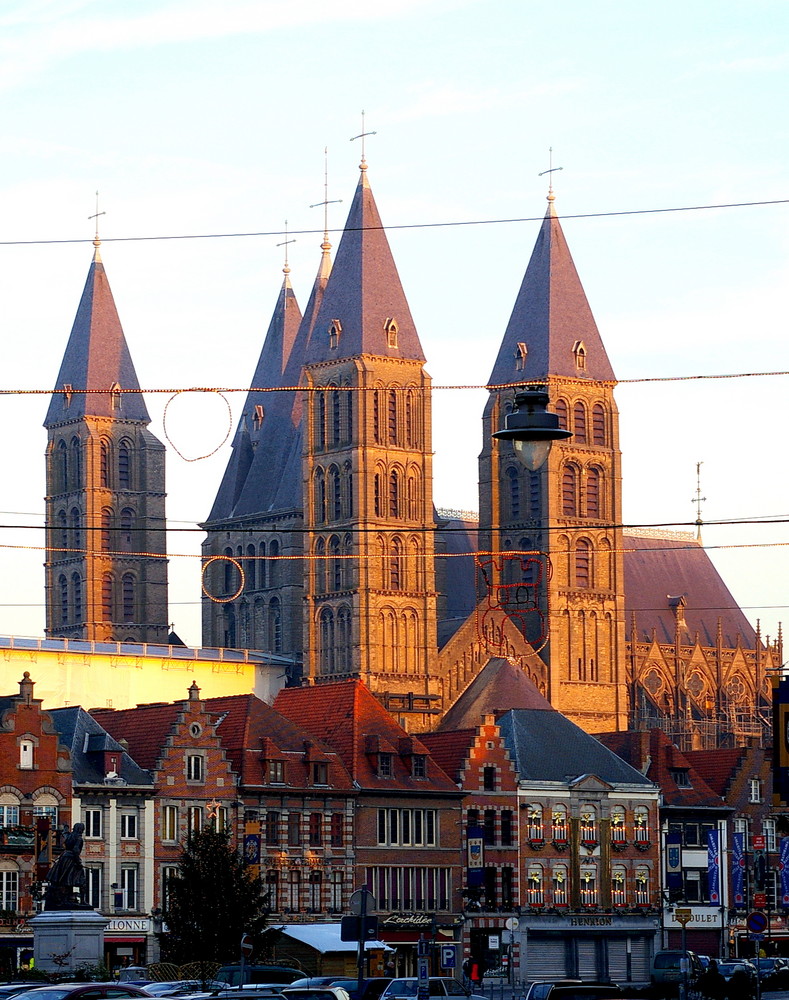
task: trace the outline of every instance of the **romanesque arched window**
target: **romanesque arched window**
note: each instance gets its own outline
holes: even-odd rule
[[[279,598],[273,597],[269,603],[268,614],[268,629],[269,647],[271,652],[278,653],[282,651],[282,647],[281,608]]]
[[[316,419],[315,424],[315,443],[317,448],[321,450],[325,448],[326,412],[326,397],[325,392],[319,391],[317,395]]]
[[[69,488],[69,470],[68,447],[65,441],[61,439],[58,443],[56,450],[55,469],[55,479],[56,481],[55,492],[66,492]]]
[[[110,508],[106,507],[101,509],[101,526],[100,530],[101,548],[104,551],[109,551],[111,548],[111,532],[113,512]]]
[[[353,484],[352,465],[350,461],[346,461],[343,467],[343,483],[344,513],[345,519],[349,519],[353,517],[354,511],[354,499]]]
[[[135,550],[136,546],[133,529],[134,529],[134,513],[133,509],[126,507],[121,510],[120,517],[120,550],[127,552],[131,552]]]
[[[131,622],[135,621],[135,576],[131,573],[125,573],[122,578],[122,614],[124,622]]]
[[[388,427],[387,439],[389,444],[394,445],[399,444],[398,425],[398,395],[396,389],[392,388],[388,391],[387,408],[387,429]]]
[[[113,589],[114,591],[112,574],[105,573],[102,578],[102,591],[101,595],[102,615],[103,619],[108,622],[113,621]]]
[[[131,489],[131,448],[128,440],[122,440],[118,446],[118,485],[121,490]]]
[[[319,467],[315,470],[314,477],[314,514],[316,523],[324,523],[326,519],[326,488],[325,473],[323,469]]]
[[[601,403],[596,403],[593,408],[592,413],[592,444],[602,446],[606,445],[606,416],[605,409]]]
[[[268,584],[270,588],[279,585],[280,577],[280,567],[279,560],[280,546],[277,539],[273,539],[269,542],[268,563]]]
[[[109,488],[111,484],[110,479],[110,442],[106,439],[102,438],[100,442],[100,485],[104,488]]]
[[[586,516],[590,518],[598,518],[602,516],[600,500],[600,470],[593,466],[586,470]]]
[[[559,421],[559,427],[562,429],[569,429],[568,422],[568,409],[566,401],[563,399],[557,399],[555,406],[555,412]]]
[[[82,460],[81,443],[79,438],[75,436],[71,438],[70,449],[70,467],[69,469],[72,489],[77,490],[81,488],[82,484]]]
[[[394,536],[391,541],[390,545],[389,566],[389,590],[398,591],[402,589],[402,570],[403,544],[399,536]]]
[[[82,621],[83,613],[82,579],[79,572],[74,572],[71,577],[72,585],[73,617],[73,621],[78,624]]]
[[[575,465],[569,463],[564,466],[562,473],[562,515],[568,517],[576,517],[578,514],[578,471]]]
[[[574,404],[573,413],[573,433],[574,443],[583,444],[587,443],[587,417],[585,404],[579,401]]]
[[[396,469],[391,469],[389,473],[388,482],[388,514],[390,518],[399,518],[400,514],[400,472]]]
[[[521,519],[521,507],[519,470],[513,466],[509,466],[506,470],[506,474],[508,482],[509,510],[509,518],[516,521]]]
[[[263,590],[267,585],[266,541],[260,541],[258,548],[258,567],[257,572],[258,588]]]
[[[58,585],[60,601],[60,606],[59,610],[60,616],[60,625],[68,625],[69,617],[68,581],[64,574],[58,577]]]
[[[246,549],[247,557],[245,561],[245,581],[246,589],[251,590],[256,589],[256,569],[257,563],[255,557],[256,550],[254,544],[248,544]]]
[[[585,539],[580,539],[576,542],[575,551],[575,585],[580,588],[587,588],[591,586],[591,546],[589,541]]]
[[[77,551],[82,548],[81,521],[80,512],[77,507],[73,507],[70,512],[71,547]]]
[[[341,520],[342,516],[342,495],[340,475],[340,471],[336,465],[332,465],[329,470],[331,514],[331,518],[335,521]]]
[[[56,541],[57,546],[64,549],[68,547],[69,542],[68,533],[68,523],[66,511],[62,509],[58,512],[57,519],[58,528],[57,543]]]

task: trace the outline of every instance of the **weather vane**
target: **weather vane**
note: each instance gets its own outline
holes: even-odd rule
[[[552,147],[549,147],[549,168],[546,170],[539,173],[538,176],[550,175],[554,172],[562,170],[564,167],[554,167],[552,163]],[[549,177],[549,183],[548,200],[551,202],[554,198],[552,183],[552,177]]]
[[[357,138],[362,140],[361,162],[360,169],[366,169],[365,148],[365,137],[369,135],[377,135],[377,131],[365,131],[365,112],[363,109],[361,113],[362,121],[362,130],[360,134],[350,138],[350,141],[355,141]]]

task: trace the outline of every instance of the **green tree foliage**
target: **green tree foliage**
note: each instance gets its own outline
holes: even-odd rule
[[[240,853],[231,847],[229,831],[219,831],[209,827],[191,834],[179,861],[178,874],[167,882],[167,907],[164,916],[169,932],[163,942],[168,960],[181,963],[194,961],[230,963],[239,961],[241,936],[248,933],[255,943],[265,926],[267,914],[262,882],[244,863]]]

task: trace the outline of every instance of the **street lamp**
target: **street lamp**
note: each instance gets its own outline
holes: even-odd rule
[[[553,441],[572,437],[571,431],[560,428],[558,415],[547,411],[549,397],[545,386],[530,386],[517,392],[515,396],[515,409],[505,417],[504,428],[493,433],[494,438],[512,441],[516,455],[521,463],[529,470],[535,471],[541,467],[547,458]]]

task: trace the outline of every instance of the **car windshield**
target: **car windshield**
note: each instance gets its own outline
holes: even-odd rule
[[[406,997],[415,996],[417,992],[417,981],[414,979],[394,979],[388,986],[386,991],[387,995],[392,996]]]
[[[23,993],[16,994],[14,999],[31,996],[31,1000],[36,997],[36,1000],[63,1000],[73,992],[74,987],[68,988],[40,988],[30,989]]]

